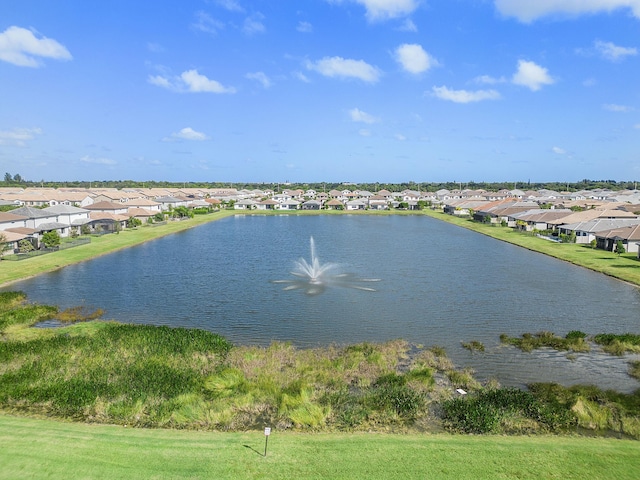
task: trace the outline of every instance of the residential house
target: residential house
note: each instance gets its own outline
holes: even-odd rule
[[[610,251],[615,251],[615,248],[618,241],[622,242],[626,252],[640,254],[640,250],[639,246],[640,242],[640,224],[606,231],[600,232],[595,235],[597,248],[599,248]]]
[[[581,244],[589,244],[592,240],[596,240],[596,234],[607,231],[624,227],[632,226],[640,224],[640,219],[636,218],[622,218],[618,219],[600,218],[589,221],[562,225],[558,228],[559,234],[570,235],[575,234],[576,238],[576,243]]]
[[[257,206],[256,204],[257,202],[251,199],[243,199],[236,201],[234,204],[234,209],[239,210],[251,210],[256,208]]]
[[[366,210],[368,204],[361,200],[353,200],[351,201],[347,201],[345,205],[346,209],[346,210],[351,211],[362,210]]]
[[[260,210],[277,210],[280,205],[281,204],[277,201],[272,199],[267,199],[255,203],[257,209]]]
[[[109,213],[115,215],[127,215],[129,206],[125,204],[121,203],[117,203],[105,201],[101,201],[87,206],[86,209],[92,212],[96,212]]]
[[[322,204],[317,200],[309,200],[302,203],[301,208],[303,210],[320,210],[322,206]]]

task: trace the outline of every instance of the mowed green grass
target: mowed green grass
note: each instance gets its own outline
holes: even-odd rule
[[[264,456],[265,440],[263,432],[217,433],[192,431],[135,429],[116,426],[78,424],[0,415],[0,479],[35,478],[60,479],[105,479],[128,478],[163,479],[235,479],[254,478],[277,479],[356,479],[426,479],[452,478],[459,479],[640,479],[640,449],[635,441],[570,437],[517,437],[483,436],[273,433],[269,438],[267,457]]]

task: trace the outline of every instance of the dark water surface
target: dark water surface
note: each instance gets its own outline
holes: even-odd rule
[[[499,343],[501,332],[514,336],[546,330],[562,335],[574,329],[590,334],[640,332],[640,289],[608,277],[423,216],[246,216],[238,215],[11,285],[11,289],[25,291],[31,301],[68,307],[82,305],[104,308],[107,318],[127,322],[201,328],[221,334],[234,343],[268,345],[272,340],[289,341],[301,347],[369,341],[376,342],[399,338],[424,346],[441,345],[458,365],[474,367],[480,380],[495,376],[503,385],[520,385],[536,381],[553,381],[565,384],[590,383],[623,391],[635,390],[640,384],[626,374],[630,357],[618,358],[596,353],[578,354],[570,361],[565,353],[546,350],[527,354]],[[284,291],[274,280],[290,279],[297,259],[310,259],[309,237],[314,236],[319,263],[339,263],[341,271],[363,278],[379,278],[374,292],[329,286],[322,294],[309,296],[302,290]],[[485,344],[486,352],[472,354],[460,346],[462,341],[479,340]]]

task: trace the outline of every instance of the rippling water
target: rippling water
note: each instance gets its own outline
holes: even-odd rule
[[[418,216],[282,216],[241,216],[231,217],[12,285],[28,294],[30,301],[57,304],[64,308],[80,304],[104,308],[107,317],[127,322],[202,328],[221,334],[235,343],[266,345],[275,340],[288,341],[303,347],[402,338],[417,344],[443,346],[458,365],[474,367],[480,378],[496,377],[504,385],[520,385],[535,381],[556,381],[564,384],[589,383],[624,391],[635,390],[640,384],[626,374],[630,357],[618,358],[600,354],[578,354],[570,361],[565,354],[549,350],[527,354],[499,344],[501,332],[514,336],[546,330],[562,335],[571,330],[581,330],[589,334],[639,332],[640,290],[611,278],[426,217]],[[318,261],[339,264],[341,269],[360,278],[376,278],[375,292],[329,287],[318,295],[306,295],[303,289],[287,291],[273,280],[287,279],[301,257],[309,259],[309,237],[314,236]],[[460,346],[461,341],[482,340],[488,351],[472,354]]]

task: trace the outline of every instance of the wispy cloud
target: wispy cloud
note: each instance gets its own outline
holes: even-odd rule
[[[380,120],[374,116],[367,113],[357,108],[354,108],[349,111],[350,119],[355,122],[360,122],[368,124],[372,124],[377,122]]]
[[[186,140],[189,141],[202,141],[209,140],[209,138],[206,134],[194,130],[190,127],[186,127],[177,132],[172,133],[169,137],[164,137],[161,141],[169,142]]]
[[[173,91],[182,93],[186,92],[195,93],[201,93],[201,92],[222,94],[223,93],[234,93],[237,91],[232,87],[226,87],[218,82],[198,73],[196,69],[183,72],[179,77],[169,77],[161,75],[149,75],[148,82],[154,85]]]
[[[217,20],[207,13],[203,11],[198,11],[195,15],[195,19],[191,26],[193,30],[199,31],[215,35],[221,30],[225,27],[224,23],[218,20]]]
[[[252,80],[254,80],[258,82],[266,89],[270,88],[272,86],[272,82],[271,81],[265,73],[261,72],[255,72],[251,73],[246,73],[245,78]]]
[[[567,153],[566,150],[560,147],[555,146],[551,148],[552,152],[559,155],[563,155]]]
[[[304,33],[309,33],[313,32],[313,28],[312,24],[306,21],[300,21],[295,29],[299,32]]]
[[[432,89],[432,95],[440,99],[450,101],[457,103],[470,103],[488,100],[497,100],[501,98],[501,95],[496,90],[478,90],[474,91],[462,90],[454,90],[450,89],[445,86],[437,87],[433,86]]]
[[[630,106],[625,105],[613,104],[605,104],[604,103],[603,108],[608,111],[621,113],[625,113],[629,112],[634,111],[634,108]]]
[[[259,13],[256,13],[251,16],[245,19],[243,25],[242,30],[245,34],[250,36],[266,32],[266,27],[263,22],[265,16]]]
[[[349,0],[363,6],[366,11],[366,16],[369,21],[381,21],[410,15],[418,8],[419,0]],[[342,3],[342,0],[328,0],[332,3]]]
[[[42,130],[39,128],[15,128],[11,130],[0,131],[0,145],[9,146],[26,147],[28,140],[33,140],[36,136],[42,134]]]
[[[66,48],[55,40],[44,37],[38,37],[33,31],[23,28],[15,26],[11,26],[0,34],[0,60],[19,66],[36,68],[43,65],[42,58],[61,60],[71,60],[72,56]]]
[[[118,163],[114,160],[109,158],[101,157],[94,157],[87,155],[86,155],[80,158],[81,162],[85,163],[101,165],[105,165],[110,166],[115,165]]]
[[[306,68],[319,73],[324,76],[332,78],[355,78],[370,83],[374,83],[378,81],[380,76],[380,71],[375,67],[361,60],[346,59],[336,56],[334,57],[325,57],[315,62],[310,61],[306,62]]]
[[[638,49],[631,47],[624,47],[618,46],[611,42],[596,41],[594,44],[596,51],[605,59],[614,62],[622,61],[624,59],[629,56],[636,56],[638,53]]]
[[[402,67],[406,71],[413,74],[419,74],[429,70],[433,67],[438,65],[438,62],[430,54],[425,51],[421,45],[415,44],[402,44],[395,50],[395,59]]]
[[[545,85],[550,85],[556,82],[549,74],[547,69],[538,65],[535,63],[530,61],[520,60],[518,63],[518,67],[516,72],[512,78],[512,83],[526,87],[533,91],[538,91]]]
[[[408,32],[418,32],[418,29],[415,23],[410,19],[405,19],[405,20],[398,29],[398,30]]]
[[[245,11],[238,1],[234,0],[213,0],[213,3],[229,11],[236,12],[243,12]]]
[[[495,7],[502,14],[509,17],[514,17],[525,23],[529,23],[543,17],[556,15],[571,16],[609,12],[620,9],[630,9],[635,17],[640,18],[640,0],[522,0],[494,0]]]
[[[508,80],[504,77],[500,77],[498,78],[487,75],[483,75],[476,77],[473,81],[474,83],[490,85],[494,85],[504,83]]]

